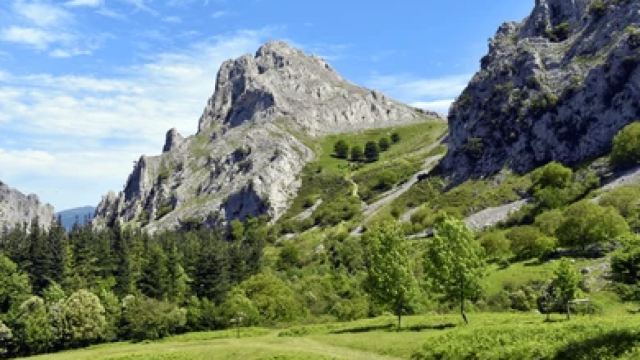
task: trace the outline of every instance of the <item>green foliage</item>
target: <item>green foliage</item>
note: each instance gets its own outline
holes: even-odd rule
[[[477,159],[481,158],[483,153],[484,147],[484,143],[482,138],[479,138],[475,137],[473,138],[469,138],[466,144],[464,145],[464,149],[467,155],[475,159]]]
[[[158,220],[162,218],[168,214],[173,211],[173,206],[169,204],[170,205],[164,205],[157,210],[156,215],[156,220]]]
[[[486,255],[488,259],[497,260],[504,259],[508,258],[511,254],[511,244],[503,232],[490,232],[480,237],[479,242],[484,249]]]
[[[55,340],[49,314],[43,300],[37,296],[33,296],[22,303],[20,306],[17,318],[15,321],[15,334],[17,341],[18,353],[25,354],[35,354],[45,352],[49,350],[53,347]]]
[[[380,151],[385,152],[383,151],[387,151],[390,148],[391,144],[389,138],[385,137],[383,137],[379,139],[378,144]]]
[[[334,148],[334,154],[337,158],[346,159],[348,158],[349,152],[349,146],[345,140],[341,139],[335,143]]]
[[[628,234],[631,230],[623,217],[610,207],[604,208],[588,200],[584,200],[570,206],[565,212],[563,222],[557,230],[556,235],[562,245],[569,246],[579,246],[583,249],[590,244],[600,243],[614,240],[618,237]]]
[[[390,138],[391,140],[394,144],[400,142],[401,138],[400,134],[397,132],[393,132],[395,133],[392,133]]]
[[[522,260],[543,257],[555,249],[557,245],[557,240],[554,238],[546,236],[536,227],[532,226],[522,226],[513,228],[507,232],[506,236],[511,242],[511,250],[518,260]]]
[[[613,278],[617,283],[617,289],[623,300],[632,301],[640,301],[640,241],[635,241],[628,244],[622,249],[615,253],[611,261],[611,271]]]
[[[472,232],[466,226],[465,222],[445,215],[436,225],[434,237],[428,246],[424,258],[423,269],[428,290],[438,293],[443,294],[447,301],[460,301],[460,308],[463,318],[467,321],[464,311],[464,299],[478,300],[482,292],[481,280],[484,275],[484,252],[481,246],[475,239]]]
[[[8,351],[10,345],[11,346],[13,338],[13,333],[9,327],[5,325],[1,320],[0,323],[0,356],[4,356]]]
[[[555,276],[552,282],[552,286],[556,289],[558,298],[561,304],[565,304],[570,300],[575,299],[579,293],[580,276],[572,266],[570,260],[566,258],[562,258],[559,262],[555,271]]]
[[[363,239],[364,257],[367,274],[364,287],[375,303],[393,310],[398,319],[398,327],[401,327],[401,316],[408,311],[410,303],[417,292],[417,283],[412,271],[412,264],[409,257],[408,247],[401,229],[396,223],[385,223],[375,229],[366,233]]]
[[[640,160],[640,122],[635,122],[623,128],[613,139],[613,150],[611,154],[611,160],[614,165],[621,168],[629,167],[637,164]]]
[[[594,16],[599,18],[605,15],[607,11],[607,5],[601,0],[596,0],[590,5],[589,9],[589,13]]]
[[[365,144],[365,148],[364,153],[367,161],[369,162],[373,162],[378,161],[379,157],[380,151],[379,147],[377,143],[373,141],[370,141]]]
[[[65,340],[72,346],[85,346],[100,341],[103,337],[106,326],[105,309],[97,296],[85,290],[81,290],[74,293],[67,299],[62,307],[64,315],[66,327],[64,332]]]
[[[546,35],[549,40],[553,42],[562,42],[568,39],[571,34],[571,28],[569,23],[563,22],[551,30],[547,30]]]
[[[149,339],[160,339],[169,335],[177,333],[186,323],[186,311],[170,303],[149,298],[142,296],[128,296],[123,302],[123,315],[124,330],[128,338],[139,341]]]
[[[555,236],[557,230],[563,222],[564,218],[563,210],[555,209],[553,210],[547,211],[539,215],[535,219],[535,225],[544,235],[552,237]]]
[[[269,324],[273,324],[296,321],[304,316],[307,311],[297,299],[295,294],[291,288],[287,286],[284,282],[273,275],[263,273],[251,277],[239,285],[239,288],[257,311],[259,315],[260,321]]]
[[[604,193],[600,198],[599,204],[604,207],[613,207],[621,215],[625,218],[630,226],[637,229],[640,227],[640,186],[623,186]]]
[[[388,171],[384,171],[379,174],[378,178],[378,182],[375,188],[382,191],[387,191],[391,189],[395,184],[398,180],[397,176],[394,172]]]
[[[4,314],[10,311],[15,311],[20,304],[30,296],[31,292],[31,288],[28,277],[27,275],[18,270],[17,265],[8,258],[2,254],[0,254],[0,314]]]
[[[561,189],[568,187],[571,183],[573,176],[573,171],[559,163],[555,162],[551,162],[543,167],[536,170],[532,173],[532,180],[535,188],[540,189],[550,187]]]
[[[364,160],[365,157],[364,152],[361,146],[359,145],[354,145],[351,149],[350,153],[350,157],[352,161],[354,161],[358,162]]]

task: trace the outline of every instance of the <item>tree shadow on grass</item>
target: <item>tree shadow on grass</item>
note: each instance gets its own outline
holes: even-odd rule
[[[553,359],[559,360],[562,359],[592,359],[615,358],[619,357],[640,344],[640,333],[635,331],[627,330],[617,330],[579,341],[575,341],[571,342],[557,352]]]
[[[400,330],[398,330],[396,324],[389,323],[391,324],[378,325],[374,325],[351,328],[330,331],[331,334],[359,333],[372,332],[376,331],[411,332],[418,332],[426,330],[442,330],[450,328],[456,327],[456,325],[451,323],[430,325],[432,324],[425,324],[402,327]]]

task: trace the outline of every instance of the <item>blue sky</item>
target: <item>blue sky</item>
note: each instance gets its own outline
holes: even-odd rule
[[[272,39],[282,39],[306,51],[323,57],[348,80],[360,85],[378,89],[399,100],[445,113],[452,100],[459,94],[478,67],[480,58],[487,52],[487,42],[503,21],[519,21],[529,14],[535,0],[341,0],[234,0],[0,0],[0,180],[26,193],[34,193],[60,210],[83,205],[96,205],[108,190],[120,191],[134,163],[141,154],[153,155],[161,151],[165,132],[175,126],[186,136],[196,132],[198,119],[214,87],[216,72],[222,61],[247,53],[254,53],[261,44]]]

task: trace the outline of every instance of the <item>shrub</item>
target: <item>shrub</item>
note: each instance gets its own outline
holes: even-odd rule
[[[63,311],[67,328],[66,326],[65,336],[72,346],[84,346],[97,342],[103,338],[106,327],[105,309],[97,296],[90,292],[85,290],[81,290],[72,294],[66,301],[63,306]]]
[[[334,148],[334,153],[336,157],[344,159],[347,159],[349,154],[349,146],[346,142],[345,140],[340,140],[335,143]]]
[[[390,147],[390,142],[388,138],[387,137],[383,137],[379,139],[378,144],[380,151],[387,151]]]
[[[141,296],[130,296],[124,299],[123,314],[124,330],[127,338],[138,341],[159,339],[176,333],[186,325],[186,310],[178,308],[171,303]]]
[[[379,190],[384,191],[390,190],[393,186],[398,180],[397,176],[394,172],[388,171],[384,171],[379,174],[377,183],[375,189]]]
[[[368,141],[365,146],[365,151],[364,149],[366,159],[370,162],[374,162],[378,160],[380,151],[379,147],[377,143],[373,141]]]
[[[485,250],[486,256],[490,259],[496,260],[505,258],[509,257],[511,253],[510,248],[511,245],[509,241],[502,232],[491,232],[486,234],[479,239],[480,244],[482,245]]]
[[[395,132],[391,134],[391,141],[394,143],[398,143],[401,139],[400,134],[396,132]]]
[[[622,216],[616,212],[614,208],[604,208],[588,200],[584,200],[570,206],[565,212],[563,221],[560,227],[556,230],[556,235],[563,245],[570,246],[580,246],[583,250],[588,245],[613,240],[619,237],[630,233],[630,228]]]
[[[571,33],[570,23],[565,22],[560,24],[551,30],[547,30],[546,35],[549,40],[553,42],[561,42],[567,40]]]
[[[350,152],[351,154],[351,160],[354,161],[362,161],[364,158],[364,153],[361,146],[357,145],[356,145],[352,147]]]
[[[607,10],[606,4],[601,0],[596,0],[590,5],[589,9],[589,13],[594,16],[598,17],[598,18],[603,16],[606,14]]]
[[[563,222],[563,211],[556,209],[554,210],[547,211],[539,215],[535,219],[535,224],[542,233],[547,236],[555,236],[557,230]]]
[[[535,188],[541,188],[552,187],[561,189],[570,186],[573,175],[573,171],[559,163],[555,162],[551,162],[543,167],[538,169],[532,173],[532,177]]]
[[[628,167],[638,164],[640,161],[640,122],[635,122],[623,128],[613,139],[613,150],[611,156],[611,160],[614,165],[621,168]]]
[[[556,243],[555,239],[545,236],[534,226],[524,226],[514,228],[507,232],[506,237],[511,240],[511,250],[515,255],[517,259],[523,260],[542,257],[555,249]]]
[[[464,149],[467,155],[473,158],[478,159],[482,157],[482,155],[484,147],[483,139],[481,138],[473,137],[475,138],[470,138],[464,146]]]

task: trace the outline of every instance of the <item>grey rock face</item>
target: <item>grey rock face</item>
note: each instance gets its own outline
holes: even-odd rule
[[[0,230],[5,230],[10,229],[19,224],[26,224],[28,228],[37,217],[40,226],[48,229],[55,218],[55,213],[54,209],[51,205],[41,203],[37,195],[32,194],[28,195],[23,194],[0,181]]]
[[[323,59],[302,53],[279,40],[263,45],[254,56],[248,55],[224,63],[218,72],[215,90],[200,119],[198,134],[184,139],[174,131],[168,132],[163,154],[159,156],[143,156],[134,167],[123,192],[107,194],[98,207],[96,224],[106,225],[119,221],[141,225],[150,231],[170,229],[194,222],[212,225],[250,216],[268,215],[272,219],[277,219],[285,212],[301,184],[298,175],[306,164],[315,157],[313,144],[315,136],[423,121],[428,118],[444,121],[439,115],[407,106],[390,99],[379,92],[358,87],[341,78]]]
[[[603,12],[591,11],[593,0],[538,0],[532,14],[521,23],[507,23],[501,26],[489,47],[489,53],[481,60],[481,69],[452,107],[449,115],[450,133],[450,151],[442,164],[457,183],[471,177],[487,176],[507,167],[519,172],[525,172],[553,160],[569,165],[606,154],[611,148],[612,138],[624,126],[639,119],[640,71],[640,1],[607,2]]]

